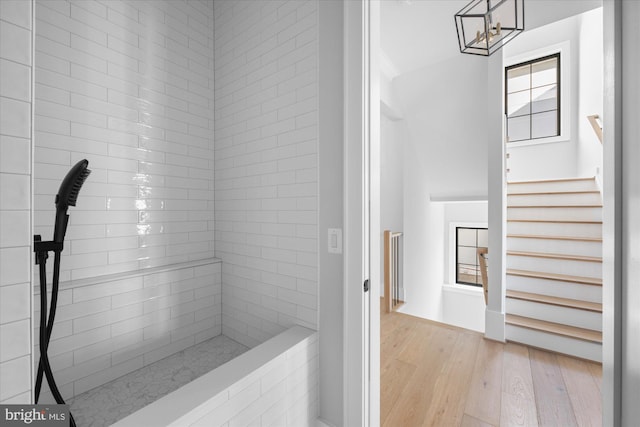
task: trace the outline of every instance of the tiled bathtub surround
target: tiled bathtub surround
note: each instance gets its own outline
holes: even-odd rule
[[[216,1],[215,6],[215,183],[216,256],[223,260],[223,330],[226,335],[251,347],[271,337],[294,324],[317,328],[317,165],[318,118],[317,113],[318,78],[317,2],[297,0]]]
[[[56,322],[48,352],[56,381],[64,397],[70,398],[158,360],[220,334],[221,330],[221,269],[219,260],[211,259],[173,266],[153,268],[129,274],[119,274],[61,284]],[[47,387],[41,402],[53,402]],[[39,308],[37,303],[35,325],[39,323]],[[35,346],[35,354],[39,354],[39,347]],[[40,332],[36,327],[35,336]]]
[[[299,326],[295,326],[241,355],[217,369],[203,376],[115,424],[114,427],[137,427],[143,425],[160,425],[176,427],[195,426],[222,427],[243,426],[306,427],[316,426],[318,408],[318,333]]]
[[[31,202],[31,129],[32,55],[32,2],[28,0],[0,0],[0,403],[31,403],[31,295],[30,291],[31,269],[31,220],[30,216]]]
[[[62,263],[62,281],[73,280],[211,257],[214,253],[213,208],[213,1],[36,0],[35,76],[35,231],[46,240],[52,237],[54,216],[54,197],[65,174],[79,159],[88,158],[92,173],[83,187],[76,208],[70,208],[70,220]]]
[[[77,424],[83,426],[101,427],[108,426],[142,408],[247,351],[247,347],[240,344],[223,335],[208,340],[137,370],[104,385],[77,396],[68,402]]]

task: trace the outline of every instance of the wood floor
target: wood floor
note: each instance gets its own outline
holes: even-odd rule
[[[381,314],[381,425],[387,427],[440,426],[486,427],[491,426],[601,426],[601,365],[512,343],[503,344],[485,339],[478,333],[398,313]]]

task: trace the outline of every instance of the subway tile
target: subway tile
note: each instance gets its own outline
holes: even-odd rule
[[[63,337],[57,340],[51,342],[49,349],[49,354],[53,356],[66,352],[71,351],[106,340],[110,337],[110,327],[108,326],[101,327]]]
[[[53,71],[38,67],[35,68],[35,81],[40,84],[83,95],[93,97],[97,99],[105,101],[107,98],[107,88],[102,86],[87,82],[79,82],[70,76]],[[38,99],[36,93],[36,100]]]
[[[0,117],[0,133],[5,135],[25,138],[29,138],[31,133],[31,103],[8,98],[0,97],[0,111],[2,111],[2,115]]]
[[[0,324],[17,321],[17,320],[28,319],[30,316],[30,300],[31,302],[30,286],[27,282],[22,284],[4,286],[0,287]]]
[[[107,119],[107,115],[94,113],[83,109],[74,108],[43,100],[37,100],[35,106],[35,113],[40,116],[44,116],[77,123],[81,123],[102,128],[106,127]]]
[[[2,237],[2,247],[30,246],[30,232],[29,215],[28,211],[14,211],[4,210],[0,212],[0,234]]]
[[[36,132],[41,132],[46,134],[70,135],[70,122],[67,120],[57,119],[45,116],[36,115],[34,119],[35,124],[34,125]]]
[[[31,87],[30,74],[31,70],[29,66],[24,65],[11,61],[0,58],[0,96],[12,98],[23,101],[30,102]]]
[[[149,364],[182,350],[195,344],[195,338],[192,336],[190,336],[155,350],[148,352],[144,354],[144,363]]]
[[[26,65],[31,65],[31,30],[0,19],[0,57],[9,60],[17,62]],[[24,19],[17,22],[24,23]]]
[[[30,328],[31,324],[29,318],[4,324],[0,324],[0,363],[8,361],[22,356],[29,355],[31,350],[31,339]]]
[[[39,95],[37,95],[38,99],[45,100],[63,105],[70,105],[70,92],[68,91],[45,85],[36,82],[35,88],[35,92]]]
[[[30,143],[29,139],[23,138],[18,138],[4,135],[0,135],[0,172],[19,174],[29,174],[31,169]]]
[[[25,356],[1,363],[0,364],[0,376],[2,380],[0,383],[0,402],[31,390],[31,377],[30,356]]]
[[[30,263],[32,258],[29,247],[19,247],[15,248],[0,248],[0,286],[24,283],[30,281]]]
[[[124,363],[125,361],[133,359],[143,355],[148,352],[152,351],[170,344],[171,340],[168,334],[162,338],[146,340],[143,341],[142,330],[139,330],[129,334],[125,334],[118,337],[117,338],[133,334],[134,333],[140,336],[138,340],[130,342],[128,346],[120,346],[116,347],[112,354],[112,360],[114,364]]]
[[[58,340],[63,340],[73,336],[72,321],[56,321],[55,327],[52,332],[51,341],[49,348],[50,355],[59,355],[67,351],[64,347],[64,341],[60,345]],[[36,325],[33,330],[34,342],[34,347],[38,353],[39,351],[39,329],[40,313],[38,310],[34,319],[34,325]],[[36,304],[39,306],[41,302],[37,301]]]
[[[31,29],[31,2],[20,0],[3,0],[0,4],[0,14],[3,20],[22,27],[29,30]]]

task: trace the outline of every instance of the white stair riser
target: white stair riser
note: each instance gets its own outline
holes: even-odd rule
[[[521,238],[517,237],[507,237],[507,246],[508,250],[548,253],[568,255],[602,257],[602,243],[597,241],[581,241],[553,239]]]
[[[570,355],[581,358],[598,362],[602,362],[602,348],[601,344],[544,332],[507,324],[505,330],[507,340]]]
[[[508,184],[508,193],[526,193],[552,191],[598,191],[597,185],[593,179],[589,180],[563,181],[537,182],[532,182],[513,184],[515,183]]]
[[[530,207],[522,208],[511,207],[507,209],[507,219],[544,220],[559,220],[576,221],[580,220],[585,221],[602,221],[602,208],[596,207],[547,208],[543,207],[529,208]]]
[[[602,263],[598,262],[579,261],[573,260],[544,258],[524,256],[507,255],[507,268],[512,269],[523,270],[546,273],[564,274],[583,277],[598,278],[602,278]]]
[[[584,237],[602,237],[602,224],[598,223],[562,223],[540,222],[507,222],[507,234],[523,234],[549,236]]]
[[[506,279],[507,289],[524,292],[534,293],[564,298],[574,299],[598,303],[602,303],[602,288],[599,286],[595,286],[576,283],[512,275],[507,274]]]
[[[562,193],[558,194],[512,194],[507,196],[507,206],[571,206],[594,205],[601,205],[602,203],[601,197],[599,193]]]
[[[507,313],[530,318],[577,327],[591,330],[602,331],[602,317],[600,313],[577,309],[511,298],[507,297],[505,301]]]

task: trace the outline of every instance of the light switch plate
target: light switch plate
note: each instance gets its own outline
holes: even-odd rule
[[[330,228],[328,231],[328,252],[334,254],[342,254],[343,243],[342,242],[342,229],[338,229]]]

